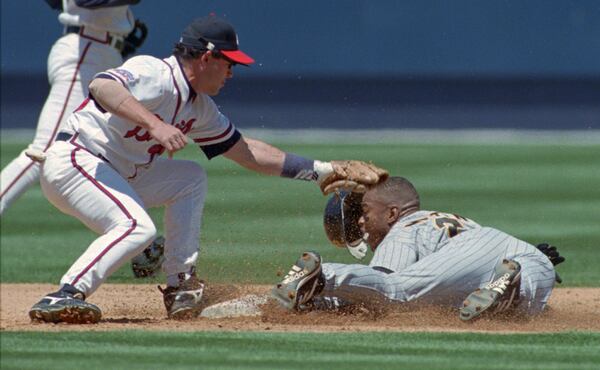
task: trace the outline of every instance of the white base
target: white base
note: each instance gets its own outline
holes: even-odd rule
[[[229,318],[245,316],[260,316],[261,312],[259,305],[266,304],[268,297],[267,295],[256,295],[252,294],[243,297],[223,302],[207,307],[201,312],[200,317],[216,319],[221,318]]]

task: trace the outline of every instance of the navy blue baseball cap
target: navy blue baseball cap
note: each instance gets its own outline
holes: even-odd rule
[[[209,16],[196,19],[185,28],[179,41],[179,44],[201,50],[208,50],[222,54],[228,59],[236,63],[247,65],[254,63],[255,60],[239,49],[239,42],[237,34],[231,24],[220,18],[210,14]]]

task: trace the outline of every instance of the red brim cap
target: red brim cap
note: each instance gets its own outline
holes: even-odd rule
[[[242,51],[240,50],[230,50],[228,51],[224,50],[220,50],[219,52],[226,56],[229,59],[237,63],[247,65],[254,63],[254,59],[249,56]]]

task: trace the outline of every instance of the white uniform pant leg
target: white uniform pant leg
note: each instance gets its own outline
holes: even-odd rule
[[[80,84],[73,84],[68,80],[56,80],[52,86],[39,118],[38,124],[33,142],[27,148],[42,151],[47,150],[68,115],[64,112],[74,110],[83,99],[83,92]],[[24,150],[1,171],[0,178],[0,214],[2,214],[5,210],[37,181],[39,177],[39,164],[27,157]]]
[[[467,295],[478,287],[479,280],[465,280],[458,265],[449,265],[446,269],[439,271],[428,262],[435,262],[429,256],[417,263],[400,272],[386,273],[365,265],[323,264],[323,269],[326,279],[324,294],[338,296],[353,301],[375,300],[375,292],[379,294],[381,300],[400,302],[410,302],[418,299],[425,303],[446,305],[458,307]],[[483,271],[487,274],[493,274],[493,268],[489,271]],[[449,256],[445,256],[441,261]]]
[[[545,307],[550,297],[555,284],[556,274],[554,267],[548,258],[533,246],[530,247],[534,248],[531,253],[521,254],[511,258],[521,265],[521,271],[520,294],[521,301],[518,308],[532,315],[541,313]]]
[[[42,189],[49,201],[62,211],[77,218],[100,236],[90,244],[88,248],[70,268],[61,280],[61,284],[71,284],[89,296],[98,288],[101,283],[124,263],[144,249],[154,237],[156,232],[155,226],[144,208],[142,201],[129,184],[107,163],[77,146],[64,142],[56,142],[47,153],[48,157],[42,166],[41,179]]]
[[[335,296],[356,303],[367,303],[371,304],[391,300],[396,296],[395,292],[388,290],[388,274],[374,269],[368,266],[359,264],[353,264],[325,263],[321,266],[326,282],[322,294],[326,296]]]
[[[23,152],[5,167],[0,174],[0,215],[2,215],[12,204],[15,201],[38,180],[39,172],[39,165],[27,157]]]
[[[51,86],[50,91],[39,117],[34,139],[28,148],[43,151],[48,149],[69,115],[79,106],[88,94],[87,87],[95,74],[99,72],[119,65],[123,61],[119,53],[112,47],[81,38],[74,33],[61,37],[53,46],[48,59],[48,79]],[[3,169],[0,175],[0,215],[17,199],[39,179],[39,165],[27,157],[24,151]]]
[[[207,176],[203,168],[193,161],[181,160],[172,160],[159,158],[149,170],[131,182],[132,185],[148,207],[165,206],[164,222],[165,232],[165,261],[162,268],[168,278],[183,272],[188,272],[196,263],[200,249],[200,231],[205,198],[207,190]],[[168,281],[172,286],[175,281]]]

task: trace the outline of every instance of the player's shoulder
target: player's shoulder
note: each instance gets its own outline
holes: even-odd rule
[[[413,240],[424,233],[427,233],[432,226],[430,219],[432,212],[427,210],[419,210],[404,217],[395,224],[390,231],[390,234],[394,235],[396,238]]]
[[[380,252],[398,248],[404,246],[409,247],[414,245],[414,231],[410,228],[406,228],[403,224],[396,222],[398,223],[394,224],[385,236],[377,248]]]
[[[127,60],[123,65],[123,67],[128,68],[134,67],[137,68],[141,68],[157,72],[170,69],[169,67],[163,60],[153,56],[147,55],[137,55]]]
[[[402,219],[398,221],[399,227],[406,228],[414,226],[422,223],[428,219],[433,212],[426,210],[420,210],[410,214],[406,216],[402,217]]]
[[[129,59],[121,66],[108,71],[110,73],[116,75],[125,81],[131,86],[136,85],[145,86],[149,88],[157,88],[168,85],[171,82],[169,66],[160,59],[149,55],[139,55]]]
[[[397,222],[393,225],[388,233],[388,237],[398,239],[398,238],[403,239],[409,237],[413,233],[413,229],[409,226],[412,226],[411,221],[412,217],[407,220],[404,218]]]
[[[209,95],[202,93],[197,93],[197,97],[194,101],[195,104],[204,108],[208,108],[216,110],[218,110],[218,107],[215,101]]]

